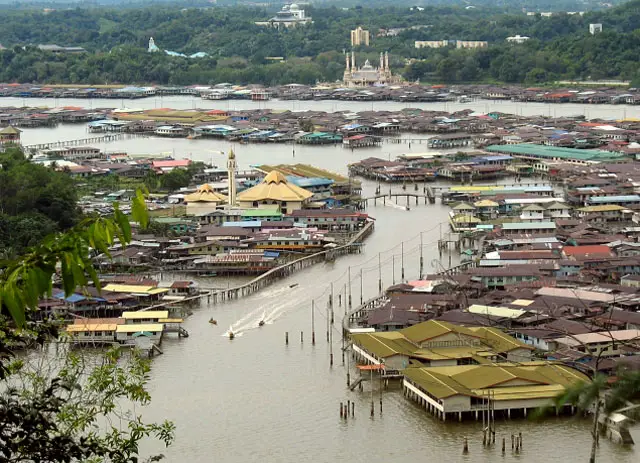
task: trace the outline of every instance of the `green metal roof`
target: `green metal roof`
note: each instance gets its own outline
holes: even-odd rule
[[[555,158],[565,160],[573,160],[597,162],[615,161],[624,159],[625,155],[599,150],[590,150],[571,148],[554,147],[536,144],[522,143],[523,144],[505,145],[491,145],[486,148],[487,151],[516,155],[532,155],[551,159]]]
[[[242,211],[242,217],[280,217],[283,215],[280,211],[273,209],[251,209]]]

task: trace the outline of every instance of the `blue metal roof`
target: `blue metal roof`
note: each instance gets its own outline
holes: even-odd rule
[[[287,180],[292,183],[302,188],[306,187],[323,186],[328,186],[333,184],[334,182],[333,180],[325,178],[304,178],[293,176],[286,176]]]
[[[83,301],[90,299],[95,301],[104,302],[105,299],[97,297],[88,298],[83,295],[75,293],[65,298],[64,292],[60,292],[52,295],[54,298],[63,300],[69,303],[75,303]]]
[[[589,203],[599,203],[622,202],[640,202],[640,195],[623,195],[619,196],[593,196],[589,198]]]
[[[223,227],[241,227],[248,228],[261,227],[262,222],[260,221],[236,221],[238,222],[227,221],[222,224]]]

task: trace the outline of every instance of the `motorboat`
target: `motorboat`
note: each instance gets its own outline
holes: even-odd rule
[[[215,325],[217,325],[217,320],[216,320],[212,318],[210,318],[209,323]]]
[[[231,331],[229,331],[228,334],[228,336],[230,340],[234,339],[235,336],[233,332]]]
[[[264,326],[265,323],[264,320],[260,320],[259,324],[257,325],[260,327]]]
[[[298,284],[296,283],[289,285],[289,288],[293,288],[298,286]]]

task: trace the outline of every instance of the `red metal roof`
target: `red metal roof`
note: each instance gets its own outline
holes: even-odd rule
[[[565,246],[563,249],[563,253],[567,256],[612,256],[611,249],[606,245],[582,245],[580,246]]]

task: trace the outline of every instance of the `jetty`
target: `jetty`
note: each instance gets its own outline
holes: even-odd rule
[[[151,133],[140,133],[119,132],[108,134],[78,139],[45,143],[28,145],[23,145],[23,147],[26,151],[59,148],[74,146],[81,146],[91,144],[97,144],[110,142],[133,138],[147,137],[151,135]]]

